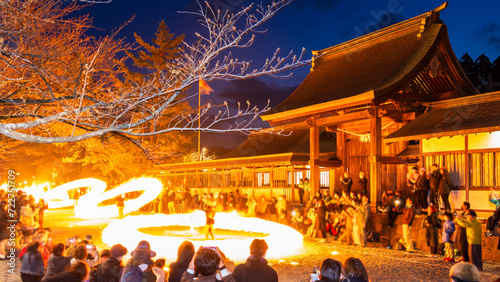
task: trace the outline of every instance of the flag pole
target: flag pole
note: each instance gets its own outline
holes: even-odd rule
[[[200,140],[201,134],[200,130],[201,122],[200,124],[201,116],[201,91],[199,91],[198,100],[198,139],[197,137],[198,145],[197,147],[198,157],[200,156],[201,138]]]

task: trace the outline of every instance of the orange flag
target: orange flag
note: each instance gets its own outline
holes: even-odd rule
[[[209,92],[214,92],[214,91],[204,80],[200,78],[199,81],[199,92],[201,95],[205,94],[209,95],[211,93]]]

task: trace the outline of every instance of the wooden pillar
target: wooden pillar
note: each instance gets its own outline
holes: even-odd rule
[[[382,164],[380,160],[382,149],[381,119],[378,115],[378,109],[375,109],[374,117],[371,118],[370,123],[370,179],[370,199],[371,203],[375,204],[379,198],[379,193],[382,189]]]
[[[347,144],[347,134],[341,130],[337,131],[337,139],[336,143],[337,149],[337,157],[342,163],[342,167],[335,171],[338,172],[338,175],[334,175],[334,179],[333,177],[334,182],[333,184],[335,189],[331,192],[338,192],[341,196],[341,189],[337,189],[340,188],[336,185],[337,183],[338,185],[340,176],[342,176],[344,172],[348,171],[348,167]],[[329,184],[332,185],[332,183]]]
[[[314,122],[313,126],[310,129],[310,159],[309,163],[310,167],[310,198],[312,198],[319,189],[320,185],[320,171],[318,161],[319,163],[319,129]]]
[[[291,201],[294,202],[295,202],[295,173],[294,166],[292,163],[292,168],[291,173],[292,177],[291,190]]]
[[[468,145],[469,145],[468,134],[466,134],[465,137],[465,153],[464,151],[465,159],[465,165],[464,163],[465,169],[465,177],[466,201],[469,201],[469,197],[470,179],[470,163]]]

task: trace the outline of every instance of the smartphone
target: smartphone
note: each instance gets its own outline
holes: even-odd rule
[[[95,247],[93,245],[89,244],[87,244],[86,247],[87,250],[91,250]]]
[[[73,238],[71,239],[69,239],[70,244],[71,243],[74,243],[75,241],[75,239]]]
[[[311,281],[318,281],[319,279],[318,274],[316,273],[311,273],[310,275]]]

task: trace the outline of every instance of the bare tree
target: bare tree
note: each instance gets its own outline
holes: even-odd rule
[[[124,63],[116,54],[130,47],[114,34],[97,39],[85,34],[92,25],[90,17],[69,18],[69,14],[82,7],[75,3],[64,4],[58,0],[33,0],[29,1],[3,1],[0,6],[0,43],[0,112],[1,118],[0,133],[11,138],[28,142],[45,143],[73,142],[110,133],[117,133],[131,137],[152,135],[175,131],[247,132],[260,129],[252,127],[252,122],[264,111],[270,110],[268,106],[260,109],[249,104],[232,113],[226,103],[215,117],[207,115],[211,105],[206,105],[199,114],[188,111],[179,113],[172,117],[167,126],[156,126],[163,115],[172,113],[169,108],[190,98],[182,94],[189,87],[197,84],[199,80],[235,80],[266,75],[285,78],[291,75],[290,70],[308,64],[309,60],[303,59],[304,50],[297,56],[291,52],[281,57],[279,47],[260,68],[250,69],[250,62],[233,57],[231,49],[250,47],[261,26],[294,0],[278,0],[267,6],[252,4],[235,13],[215,11],[207,2],[199,3],[199,11],[182,13],[196,15],[205,29],[205,33],[196,33],[198,40],[192,43],[184,42],[180,55],[158,74],[147,76],[140,82],[124,83],[119,65]],[[231,127],[221,129],[216,125],[229,120],[236,120]],[[196,122],[202,120],[201,126]]]

